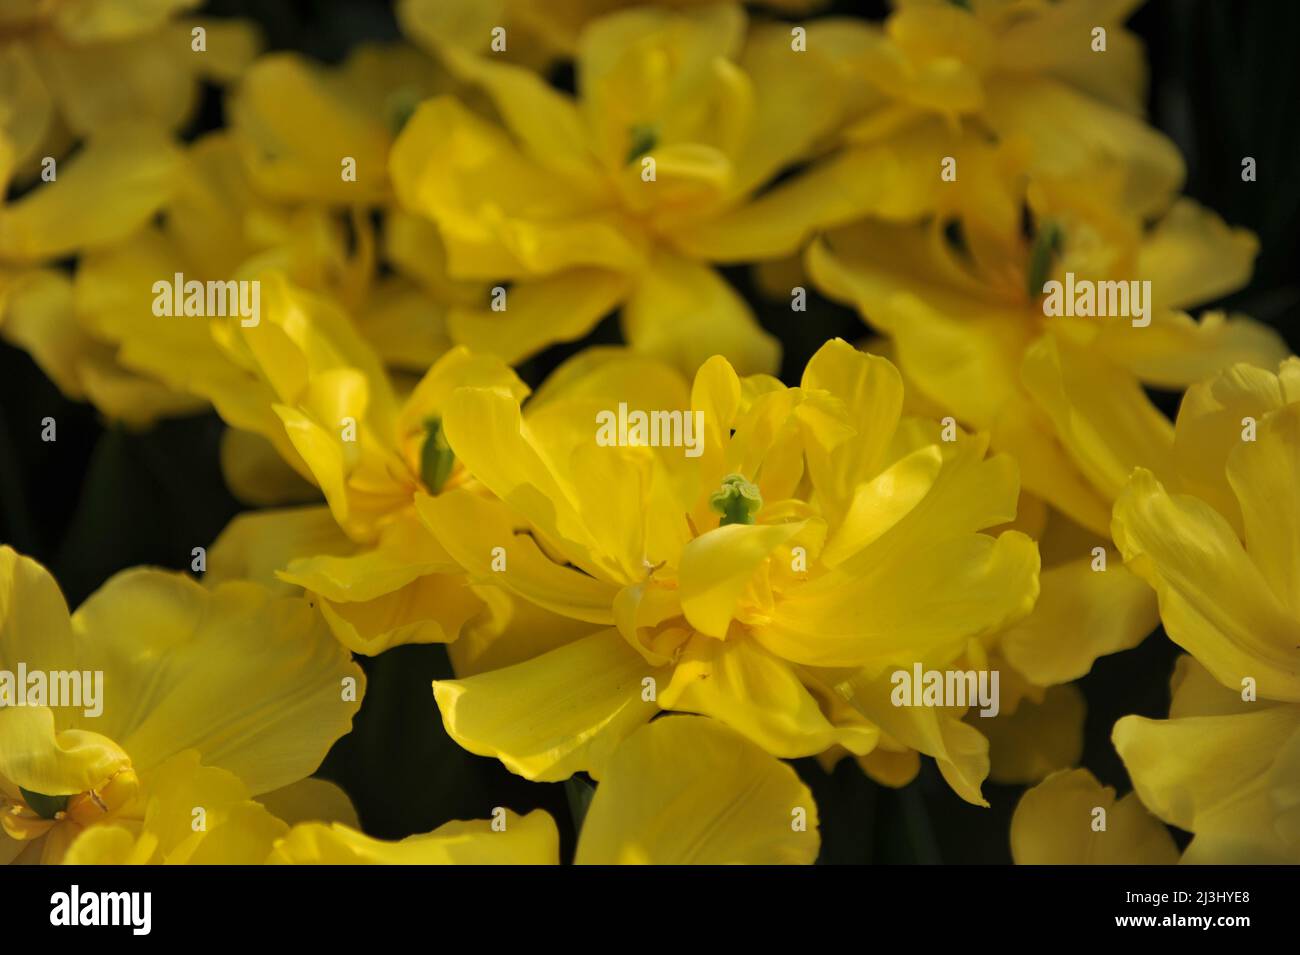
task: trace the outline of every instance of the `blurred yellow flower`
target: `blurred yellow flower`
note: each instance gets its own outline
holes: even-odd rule
[[[250,796],[285,787],[313,773],[334,741],[348,732],[364,691],[364,676],[302,600],[276,597],[252,583],[231,583],[209,591],[180,575],[150,570],[125,571],[111,579],[70,616],[57,585],[40,564],[0,546],[0,671],[79,675],[83,706],[55,698],[49,685],[36,700],[25,695],[36,683],[9,686],[0,710],[0,859],[53,862],[79,850],[83,837],[120,851],[140,833],[152,834],[131,849],[141,861],[160,856],[177,861],[195,851],[221,853],[221,845],[199,846],[220,833],[229,812],[268,826],[260,807],[243,806]],[[212,811],[207,830],[192,827],[194,806]]]
[[[230,425],[263,437],[285,462],[323,495],[327,506],[264,511],[235,520],[213,547],[210,580],[250,577],[271,585],[302,587],[316,599],[331,629],[346,646],[359,653],[374,654],[402,643],[452,642],[471,621],[494,627],[507,610],[499,596],[491,607],[419,520],[413,506],[416,494],[461,486],[469,476],[431,452],[440,435],[439,416],[448,394],[461,384],[496,386],[526,394],[526,386],[500,361],[453,348],[401,397],[375,354],[332,300],[298,288],[273,271],[263,277],[263,317],[256,327],[242,327],[236,318],[214,329],[235,376],[217,384],[207,396]]]
[[[1152,593],[1122,567],[1109,541],[1111,503],[1134,465],[1164,471],[1173,448],[1173,428],[1142,387],[1180,388],[1235,361],[1273,365],[1286,351],[1277,333],[1246,318],[1212,313],[1195,322],[1182,308],[1229,292],[1247,281],[1257,244],[1249,233],[1232,229],[1190,200],[1181,200],[1150,229],[1135,210],[1122,207],[1113,178],[1088,181],[1037,180],[1014,188],[1030,214],[1031,230],[1023,231],[1019,218],[1000,232],[959,219],[906,225],[867,221],[822,235],[808,250],[808,268],[817,286],[835,298],[853,303],[868,322],[886,333],[900,369],[930,412],[990,433],[992,448],[1015,456],[1031,503],[1025,505],[1026,531],[1044,543],[1043,595],[1034,613],[1002,641],[1006,661],[1038,687],[1061,683],[1086,675],[1096,657],[1135,646],[1156,626]],[[1043,288],[1048,281],[1127,282],[1136,276],[1149,284],[1142,312],[1090,317],[1045,314]]]
[[[457,52],[504,54],[513,60],[520,60],[544,68],[553,58],[571,57],[576,53],[581,32],[590,21],[618,10],[647,5],[641,0],[398,0],[397,15],[404,33],[412,40],[436,53]],[[761,5],[775,11],[794,14],[809,11],[826,4],[827,0],[761,0]],[[660,6],[670,10],[710,5],[718,0],[665,0]]]
[[[162,411],[173,411],[194,404],[162,386],[122,371],[111,347],[83,328],[75,319],[73,283],[68,274],[48,264],[57,259],[104,247],[127,237],[154,216],[176,190],[181,155],[165,135],[150,127],[124,123],[102,131],[74,157],[65,161],[54,181],[42,182],[17,199],[0,204],[0,337],[28,351],[46,374],[70,397],[88,399],[130,421],[150,420]],[[0,161],[0,189],[7,184],[7,170]]]
[[[989,224],[1006,215],[995,180],[997,172],[1020,168],[1035,177],[1074,178],[1103,166],[1116,174],[1123,202],[1147,216],[1164,210],[1184,179],[1183,160],[1169,139],[1143,122],[1146,71],[1139,42],[1121,24],[1143,0],[1061,0],[1049,3],[1020,0],[982,0],[966,5],[943,0],[898,0],[882,27],[855,18],[814,21],[808,32],[809,49],[826,50],[839,67],[842,94],[857,117],[844,129],[845,150],[818,174],[876,196],[873,214],[888,221],[907,221],[929,213],[961,213],[964,219]]]
[[[583,31],[577,55],[577,96],[562,93],[522,67],[488,58],[449,55],[451,68],[491,96],[501,122],[484,119],[450,96],[425,102],[412,117],[393,149],[390,173],[403,208],[436,224],[446,246],[448,271],[458,278],[496,283],[505,299],[452,309],[447,321],[453,340],[514,362],[555,341],[568,341],[585,335],[602,316],[621,306],[624,334],[633,347],[691,372],[714,353],[725,354],[744,373],[776,370],[777,342],[759,328],[747,304],[709,264],[745,260],[730,249],[727,229],[710,238],[707,227],[742,213],[755,194],[789,168],[815,157],[840,118],[830,62],[815,52],[795,52],[788,27],[772,22],[750,23],[734,3],[672,11],[644,7],[592,20]],[[762,257],[789,256],[826,218],[818,203],[789,203],[745,227],[781,233]]]
[[[390,202],[386,157],[395,133],[421,98],[456,87],[444,70],[406,45],[361,45],[337,68],[316,67],[289,54],[267,55],[250,66],[230,98],[231,128],[207,134],[182,149],[152,130],[114,128],[100,135],[48,185],[42,184],[0,214],[0,284],[13,306],[0,305],[0,333],[29,351],[69,397],[89,399],[109,417],[142,427],[162,416],[202,411],[209,395],[239,377],[213,340],[208,321],[189,315],[158,316],[152,307],[156,280],[228,281],[256,271],[280,270],[297,284],[335,297],[385,362],[398,372],[421,374],[451,345],[445,330],[446,306],[480,299],[479,284],[452,282],[440,264],[440,241],[431,227],[395,212],[386,217],[379,237],[370,212]],[[237,494],[253,503],[281,503],[304,498],[304,486],[249,434],[229,436],[227,478]],[[3,272],[4,268],[80,253],[72,281],[56,270]],[[356,163],[356,179],[344,179],[341,156]]]
[[[197,103],[200,81],[224,84],[236,78],[256,53],[260,41],[254,27],[241,21],[186,17],[202,0],[12,0],[0,12],[0,170],[11,166],[26,178],[39,170],[40,160],[46,156],[61,158],[76,139],[95,135],[122,122],[142,122],[166,130],[176,130],[189,118]]]

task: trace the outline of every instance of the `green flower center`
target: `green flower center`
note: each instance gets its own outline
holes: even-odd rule
[[[455,457],[447,441],[439,417],[431,417],[425,421],[426,436],[421,452],[421,478],[427,489],[432,493],[439,493],[452,471],[455,461]]]
[[[384,105],[385,115],[390,131],[395,135],[400,133],[421,102],[421,95],[419,90],[411,87],[400,87],[390,93]]]
[[[710,506],[723,516],[719,526],[733,524],[754,524],[755,515],[762,506],[762,498],[758,487],[739,474],[730,474],[723,479],[720,491],[714,493],[710,499]]]
[[[658,144],[658,130],[653,124],[635,124],[630,129],[630,145],[626,160],[629,163],[649,152]]]
[[[1027,291],[1031,299],[1036,299],[1043,294],[1043,287],[1051,271],[1053,260],[1060,251],[1063,237],[1060,227],[1053,222],[1046,222],[1038,231],[1031,250],[1027,274]]]

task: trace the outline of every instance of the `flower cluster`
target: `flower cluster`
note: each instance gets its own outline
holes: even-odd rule
[[[0,338],[26,351],[63,393],[131,429],[213,411],[225,423],[220,466],[242,512],[184,573],[140,567],[112,577],[71,615],[56,581],[32,558],[0,546],[0,860],[32,862],[559,863],[556,820],[497,807],[393,843],[367,835],[345,791],[311,774],[351,727],[367,691],[362,662],[406,644],[444,644],[455,675],[429,688],[450,739],[529,781],[581,781],[576,862],[814,862],[822,846],[809,774],[848,764],[882,786],[907,787],[931,760],[955,798],[983,807],[986,782],[1028,786],[1009,831],[1017,862],[1173,862],[1181,853],[1167,825],[1193,833],[1186,861],[1300,862],[1300,367],[1276,332],[1244,315],[1191,311],[1247,284],[1258,241],[1180,193],[1185,171],[1178,149],[1144,120],[1144,51],[1123,24],[1135,3],[897,0],[883,23],[823,14],[819,2],[401,0],[398,43],[361,43],[339,64],[265,51],[253,25],[193,15],[200,0],[16,3],[0,20]],[[1112,736],[1135,790],[1122,799],[1081,767],[1085,699],[1076,684],[1099,658],[1135,647],[1160,626],[1180,648],[1168,719],[1124,716]],[[783,345],[815,295],[861,316],[863,341],[826,340],[799,369],[783,365]],[[1151,397],[1152,389],[1185,392],[1174,424]],[[220,101],[222,123],[195,122],[201,90]]]

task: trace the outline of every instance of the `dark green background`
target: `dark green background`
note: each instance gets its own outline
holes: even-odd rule
[[[187,569],[191,547],[210,543],[238,509],[221,480],[216,453],[222,425],[213,415],[169,421],[141,435],[105,423],[90,407],[65,400],[22,351],[0,344],[0,539],[47,564],[74,606],[118,569],[141,564]],[[1281,329],[1293,349],[1300,348],[1297,217],[1300,206],[1300,148],[1295,114],[1300,92],[1295,50],[1300,43],[1300,5],[1287,0],[1157,0],[1138,12],[1131,24],[1148,44],[1152,76],[1151,119],[1178,143],[1189,164],[1187,193],[1260,236],[1263,248],[1252,283],[1223,303]],[[445,736],[429,688],[430,680],[451,674],[442,647],[402,647],[364,662],[370,688],[353,733],[336,745],[321,771],[351,793],[368,833],[392,838],[429,830],[452,818],[485,818],[497,804],[522,812],[541,805],[560,822],[567,854],[575,838],[564,786],[528,784],[489,760],[466,754]],[[808,759],[796,765],[816,795],[822,822],[822,862],[1009,862],[1007,831],[1021,787],[985,786],[992,809],[972,808],[953,795],[928,759],[918,781],[898,792],[873,785],[848,761],[830,775]],[[1129,712],[1162,717],[1168,706],[1167,680],[1177,649],[1159,632],[1135,650],[1100,660],[1081,685],[1089,703],[1084,763],[1105,782],[1127,792],[1129,782],[1108,740],[1113,721]],[[209,12],[247,17],[261,24],[270,45],[334,61],[359,40],[397,37],[388,4],[358,0],[290,3],[286,0],[216,0]],[[807,358],[829,337],[861,338],[864,328],[853,313],[810,294],[809,311],[794,322],[788,309],[756,302],[762,322],[786,344],[783,377],[794,384]],[[521,372],[533,385],[578,346],[561,346],[527,363]],[[221,99],[210,89],[190,135],[221,124]],[[880,18],[882,4],[838,2],[833,11]],[[1239,163],[1248,154],[1258,161],[1258,182],[1242,183]],[[40,420],[49,415],[58,421],[58,442],[40,442]],[[618,341],[617,323],[606,319],[589,341]],[[735,284],[751,292],[744,269],[727,271]],[[1178,396],[1156,396],[1171,414]]]

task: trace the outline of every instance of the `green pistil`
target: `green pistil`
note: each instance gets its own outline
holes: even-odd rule
[[[431,493],[439,492],[452,472],[455,461],[455,457],[447,442],[439,417],[431,417],[425,422],[426,436],[421,452],[421,479]]]
[[[1045,222],[1036,235],[1030,255],[1027,277],[1027,290],[1030,298],[1035,299],[1043,293],[1043,287],[1051,271],[1054,258],[1060,251],[1063,236],[1059,227],[1055,223]]]
[[[419,91],[411,87],[400,87],[390,94],[385,104],[386,117],[390,131],[395,135],[400,133],[420,104],[421,98]]]
[[[52,796],[34,792],[18,787],[21,794],[28,807],[43,819],[53,820],[59,812],[65,811],[70,797],[68,795]]]
[[[754,524],[756,514],[762,505],[762,498],[758,487],[738,474],[731,474],[723,479],[721,490],[713,494],[710,499],[710,506],[723,516],[719,526],[733,524]]]
[[[635,124],[630,129],[631,144],[625,162],[630,163],[649,152],[658,144],[658,132],[656,126],[649,124]]]

